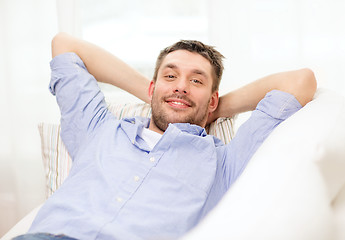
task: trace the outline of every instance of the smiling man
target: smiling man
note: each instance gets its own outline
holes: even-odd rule
[[[158,59],[164,58],[159,67],[153,81],[151,81],[149,88],[149,97],[151,98],[152,118],[149,129],[162,133],[165,131],[169,123],[189,123],[205,127],[208,117],[208,113],[212,112],[216,109],[218,102],[218,92],[213,90],[213,82],[215,82],[215,88],[218,88],[217,81],[209,59],[208,59],[196,52],[191,52],[188,50],[174,50],[170,49],[162,52]],[[176,46],[181,45],[188,49],[188,46],[192,47],[192,44],[202,44],[198,42],[181,42]],[[216,60],[221,61],[221,56],[217,51],[217,56]],[[205,48],[205,46],[200,46],[200,49]]]
[[[62,186],[49,198],[39,212],[28,233],[16,239],[122,239],[126,240],[153,239],[177,239],[195,226],[206,215],[212,210],[243,171],[251,157],[273,129],[312,99],[316,89],[316,81],[312,71],[305,69],[274,74],[263,78],[221,97],[218,96],[218,89],[223,70],[222,55],[212,47],[197,41],[180,41],[163,50],[157,60],[154,77],[151,82],[111,54],[89,43],[72,37],[66,34],[59,34],[53,39],[51,68],[52,72],[50,91],[56,96],[61,112],[61,136],[73,160],[73,165],[69,175]],[[103,95],[98,86],[96,79],[119,87],[150,103],[152,107],[152,119],[138,117],[120,120],[109,112]],[[204,128],[206,124],[219,117],[225,117],[253,109],[251,117],[243,124],[230,144],[225,145],[219,140],[207,134]]]

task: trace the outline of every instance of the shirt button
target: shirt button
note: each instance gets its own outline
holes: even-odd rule
[[[124,200],[120,197],[118,197],[117,196],[116,201],[120,203],[121,202]]]
[[[154,156],[153,158],[152,156],[150,159],[150,162],[154,162],[155,160]]]
[[[134,181],[137,182],[141,179],[140,178],[139,176],[134,176]]]

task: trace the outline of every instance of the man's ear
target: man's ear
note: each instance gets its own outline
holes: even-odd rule
[[[154,92],[155,84],[153,80],[151,80],[148,90],[148,95],[151,103],[152,99],[153,93]]]
[[[210,113],[214,112],[217,108],[219,101],[219,95],[218,91],[216,91],[212,93],[211,98],[209,104],[209,111]]]

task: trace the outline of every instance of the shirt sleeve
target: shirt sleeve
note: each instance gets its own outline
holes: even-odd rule
[[[301,105],[293,95],[279,90],[274,90],[266,94],[265,98],[260,101],[256,108],[252,113],[250,117],[238,130],[232,141],[226,146],[226,150],[224,155],[225,175],[227,179],[228,187],[236,180],[243,171],[248,162],[259,147],[272,131],[283,121],[303,107]]]
[[[69,153],[73,159],[78,148],[87,133],[94,130],[104,120],[107,113],[107,108],[104,100],[104,96],[100,90],[96,80],[87,70],[79,56],[74,53],[65,53],[55,57],[50,63],[51,71],[51,79],[49,87],[50,92],[54,95],[56,95],[57,102],[61,112],[61,137]]]

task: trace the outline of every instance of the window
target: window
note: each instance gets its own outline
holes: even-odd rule
[[[103,0],[96,1],[88,0],[83,0],[80,4],[81,9],[80,13],[82,37],[86,40],[94,43],[106,49],[149,78],[152,78],[155,62],[160,50],[168,46],[181,39],[195,39],[208,42],[208,27],[207,0],[168,0],[164,1],[154,0],[144,0],[146,1],[134,0],[125,1]]]

